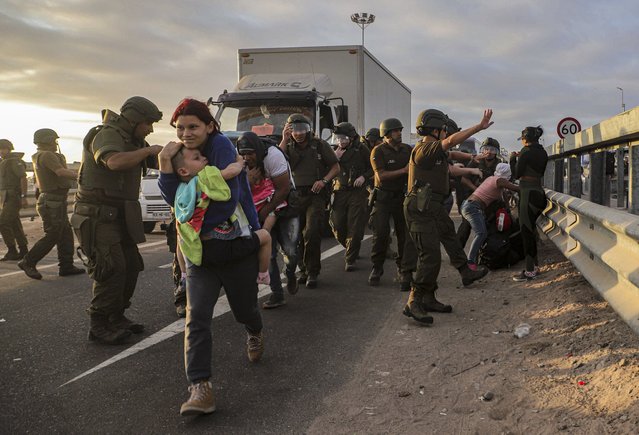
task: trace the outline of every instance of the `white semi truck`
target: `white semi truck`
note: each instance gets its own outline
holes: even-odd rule
[[[403,140],[408,143],[413,125],[411,114],[411,91],[363,46],[325,46],[319,47],[268,48],[238,49],[238,84],[230,91],[224,91],[215,102],[212,97],[208,102],[219,106],[216,117],[221,124],[221,130],[230,135],[245,131],[250,131],[279,140],[287,118],[291,113],[303,113],[311,119],[315,134],[327,140],[335,123],[346,121],[351,122],[360,134],[364,134],[370,127],[378,127],[382,120],[388,118],[398,118],[404,126]]]

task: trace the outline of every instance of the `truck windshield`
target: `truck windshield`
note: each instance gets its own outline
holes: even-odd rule
[[[290,105],[285,103],[279,104],[249,101],[241,101],[243,102],[226,103],[220,107],[216,117],[220,123],[222,131],[251,131],[261,136],[281,136],[284,126],[289,115],[296,113],[300,113],[306,116],[311,120],[314,120],[313,106]]]

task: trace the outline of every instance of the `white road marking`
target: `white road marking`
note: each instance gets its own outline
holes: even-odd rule
[[[137,247],[140,249],[144,249],[157,246],[157,245],[166,244],[166,241],[159,241],[155,242],[151,242],[142,244]],[[24,275],[24,271],[20,270],[17,271],[9,272],[2,274],[0,274],[0,278],[17,275]],[[50,269],[51,268],[58,267],[58,263],[51,263],[53,264],[42,265],[37,267],[38,270]],[[74,264],[80,266],[84,266],[81,262],[75,259]]]
[[[129,348],[70,380],[60,386],[63,387],[99,370],[148,348],[172,337],[176,335],[184,332],[184,319],[179,319],[166,327],[137,343]],[[226,294],[218,299],[213,314],[213,318],[218,317],[230,311],[230,307],[227,300]],[[341,245],[337,245],[321,253],[321,260],[324,260],[344,250]],[[270,293],[270,287],[265,285],[259,285],[258,299]],[[363,238],[366,240],[372,236],[367,235]],[[284,273],[280,277],[282,278],[286,277]]]

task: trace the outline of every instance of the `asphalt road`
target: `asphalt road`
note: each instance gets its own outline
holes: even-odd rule
[[[25,433],[95,434],[100,433],[170,434],[175,433],[302,433],[323,410],[323,399],[346,384],[368,346],[374,346],[375,338],[391,310],[390,306],[402,297],[392,280],[394,265],[389,260],[380,288],[369,287],[366,282],[371,263],[367,258],[360,260],[358,270],[347,274],[343,269],[343,256],[332,239],[324,239],[322,248],[325,253],[318,289],[309,290],[302,286],[297,296],[287,296],[288,305],[281,308],[263,311],[266,351],[261,362],[251,365],[246,356],[244,330],[224,308],[224,300],[218,303],[212,327],[214,340],[212,381],[217,399],[217,411],[208,417],[184,418],[179,415],[179,406],[188,396],[183,366],[183,324],[174,313],[169,263],[171,259],[161,233],[153,233],[141,247],[145,265],[128,316],[146,325],[146,332],[138,336],[129,344],[116,347],[96,345],[87,341],[88,317],[85,311],[92,295],[88,276],[58,277],[55,250],[37,266],[44,276],[42,281],[31,280],[19,270],[14,262],[0,264],[0,432],[8,434]],[[371,251],[369,240],[363,243],[362,254]],[[264,288],[261,301],[270,293]],[[37,221],[30,225],[37,231]]]

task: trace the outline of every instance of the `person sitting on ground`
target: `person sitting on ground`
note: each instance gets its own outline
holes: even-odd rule
[[[225,181],[235,177],[244,169],[244,160],[239,155],[236,162],[228,165],[225,169],[221,170],[214,166],[209,166],[208,161],[201,153],[199,149],[190,149],[182,147],[172,158],[172,165],[181,182],[176,194],[175,203],[175,211],[180,251],[194,264],[199,266],[202,262],[202,244],[199,236],[203,218],[210,201],[227,201],[230,197],[230,190]],[[269,284],[270,280],[268,271],[271,249],[271,238],[269,233],[265,228],[254,231],[260,242],[258,254],[259,270],[257,282],[261,284]],[[246,216],[238,204],[235,215],[230,218],[227,224],[226,231],[235,233],[240,229],[242,221],[246,221]]]
[[[509,181],[511,174],[510,165],[505,163],[499,163],[496,167],[494,174],[485,179],[482,183],[462,204],[462,215],[470,224],[475,236],[471,244],[468,256],[468,265],[471,270],[477,270],[478,255],[480,248],[488,236],[488,232],[486,222],[485,210],[495,201],[500,200],[504,201],[503,194],[505,188],[514,191],[519,191],[519,187]]]

